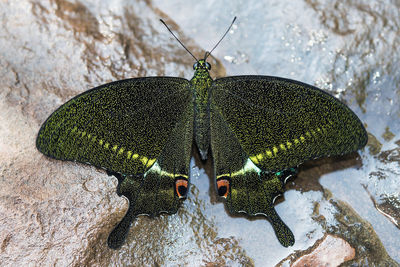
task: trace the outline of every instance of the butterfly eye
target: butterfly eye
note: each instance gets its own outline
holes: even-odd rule
[[[211,70],[211,66],[208,62],[204,63],[206,64],[206,68],[209,70]]]
[[[198,67],[198,62],[195,62],[193,66],[193,68],[195,71]]]
[[[181,199],[186,198],[188,186],[188,181],[186,179],[178,177],[175,182],[175,186],[176,192],[180,200]]]
[[[229,191],[229,186],[230,184],[228,179],[224,177],[217,179],[217,185],[218,195],[224,198],[227,198]]]

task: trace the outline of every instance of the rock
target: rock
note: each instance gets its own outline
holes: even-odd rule
[[[117,179],[108,176],[104,171],[86,165],[50,159],[36,150],[35,141],[40,126],[57,107],[75,95],[93,87],[110,81],[137,76],[164,75],[169,72],[188,77],[192,75],[192,60],[159,22],[160,15],[166,19],[174,30],[178,30],[176,25],[158,10],[143,1],[138,1],[129,6],[108,4],[93,6],[87,3],[63,1],[50,2],[21,1],[17,2],[2,1],[0,5],[2,25],[0,29],[0,75],[2,83],[0,96],[0,266],[80,266],[91,265],[104,266],[120,263],[137,265],[144,264],[162,264],[168,262],[170,242],[182,234],[180,227],[172,227],[174,223],[187,225],[191,220],[194,232],[203,240],[210,236],[205,242],[207,250],[217,243],[214,256],[209,258],[210,262],[226,263],[225,255],[231,260],[245,263],[249,261],[235,238],[218,239],[211,221],[204,220],[198,210],[192,210],[199,215],[193,216],[185,211],[175,216],[162,216],[156,219],[139,218],[143,223],[133,226],[137,238],[127,237],[132,241],[122,249],[117,251],[109,249],[106,242],[109,233],[126,212],[128,201],[116,194]],[[181,38],[193,52],[204,55],[204,51],[194,46],[193,42],[181,35]],[[194,240],[185,244],[197,250],[196,243],[203,242]],[[165,70],[165,62],[176,62]],[[219,67],[220,75],[224,75],[223,68]],[[193,223],[196,216],[200,216],[197,223]],[[170,42],[170,46],[164,47],[160,43],[165,44]],[[138,16],[138,9],[143,13]],[[118,257],[125,254],[132,256]]]
[[[349,243],[342,239],[331,235],[326,235],[322,242],[310,253],[305,255],[301,257],[292,264],[291,267],[317,266],[326,267],[333,267],[338,266],[343,263],[352,259],[355,257],[355,249],[351,247]]]
[[[136,5],[149,15],[145,18],[138,19],[132,9],[116,10],[99,5],[95,7],[85,4],[65,1],[41,2],[21,1],[17,3],[2,1],[0,5],[2,21],[0,47],[0,73],[2,84],[0,95],[0,219],[0,266],[57,266],[84,265],[98,254],[110,254],[106,241],[108,234],[127,209],[127,201],[116,194],[117,180],[90,166],[49,159],[36,150],[35,139],[40,126],[58,106],[75,95],[99,84],[135,75],[145,75],[151,71],[162,74],[164,70],[156,68],[161,52],[147,44],[146,36],[163,39],[171,38],[169,33],[147,32],[152,28],[145,22],[159,23],[157,14],[145,3]],[[175,52],[163,52],[164,58],[177,57]],[[101,23],[115,23],[116,29],[109,27],[103,29]],[[91,248],[101,243],[101,250],[94,253]],[[142,51],[150,48],[152,53]],[[136,33],[132,33],[134,22]],[[144,25],[145,30],[136,25]],[[155,62],[150,65],[143,62]],[[176,64],[175,69],[182,69]],[[158,58],[152,60],[146,57]]]
[[[397,266],[391,258],[400,259],[397,238],[398,228],[388,229],[385,218],[374,221],[373,206],[368,195],[355,190],[358,184],[366,182],[380,209],[398,222],[398,161],[399,133],[396,121],[398,110],[398,69],[398,27],[393,24],[398,16],[396,4],[379,3],[379,7],[354,1],[336,6],[336,2],[316,1],[272,1],[267,10],[249,3],[228,38],[219,48],[228,47],[221,55],[233,56],[230,74],[264,74],[284,76],[315,84],[337,94],[355,110],[376,140],[376,144],[370,144],[370,154],[365,150],[354,163],[355,156],[318,161],[302,168],[297,179],[288,186],[283,200],[275,206],[296,235],[296,245],[290,248],[280,246],[270,225],[263,219],[248,220],[229,216],[213,191],[209,193],[208,174],[213,188],[215,182],[211,162],[197,164],[206,171],[200,179],[199,169],[193,168],[191,195],[176,215],[153,218],[141,217],[134,222],[126,243],[120,250],[110,250],[106,243],[109,232],[123,216],[128,206],[127,201],[116,194],[117,181],[94,167],[49,159],[35,149],[35,139],[40,126],[57,107],[79,93],[104,83],[125,78],[161,75],[191,78],[193,59],[179,45],[159,21],[161,16],[195,56],[203,56],[205,52],[182,32],[200,34],[200,30],[175,23],[164,13],[152,5],[153,1],[82,1],[66,0],[40,1],[29,0],[13,1],[0,1],[0,177],[0,266],[111,266],[176,265],[243,266],[266,265],[273,266],[286,257],[293,261],[317,240],[327,233],[338,239],[343,238],[356,250],[356,258],[345,263],[363,266],[368,263]],[[192,0],[178,16],[185,17],[194,9],[204,35],[199,40],[217,40],[224,29],[218,22],[231,20],[226,2],[210,1],[213,7]],[[364,220],[355,217],[353,211],[330,205],[323,196],[333,185],[349,191],[337,190],[330,194],[333,199],[343,200],[356,209]],[[225,76],[225,69],[213,59],[212,77]],[[325,174],[331,174],[333,183],[329,185],[320,183]],[[318,202],[324,212],[312,214],[313,202]],[[176,6],[163,1],[172,10],[171,17],[176,20]],[[339,170],[351,170],[360,167],[357,171],[335,174]],[[198,12],[199,8],[207,8],[210,12]],[[370,23],[370,16],[376,17],[376,23]],[[368,50],[368,44],[376,44],[374,49]],[[362,20],[347,20],[354,15]],[[330,231],[333,224],[338,230]],[[191,15],[189,21],[195,21]]]

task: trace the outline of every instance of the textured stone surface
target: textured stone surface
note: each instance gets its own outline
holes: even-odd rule
[[[160,11],[139,0],[126,8],[121,4],[115,6],[105,3],[95,6],[85,3],[62,1],[43,2],[27,1],[3,1],[0,5],[2,15],[0,67],[1,84],[0,97],[0,242],[0,266],[63,266],[92,264],[102,266],[118,262],[129,264],[166,262],[168,243],[161,247],[161,243],[170,242],[171,236],[180,235],[182,231],[170,225],[186,223],[185,217],[195,220],[190,214],[177,215],[171,224],[167,215],[153,220],[140,217],[138,226],[133,227],[139,241],[117,252],[109,249],[106,244],[108,234],[127,209],[127,202],[115,194],[117,180],[92,167],[74,163],[69,163],[48,159],[35,149],[36,135],[41,124],[54,109],[73,96],[96,85],[119,79],[137,76],[164,75],[166,62],[177,62],[168,66],[168,72],[190,77],[192,60],[176,43],[158,21],[159,16],[166,18]],[[201,227],[208,230],[198,237],[205,241],[210,232],[214,237],[209,242],[210,249],[218,251],[227,246],[234,248],[231,252],[221,252],[236,261],[248,261],[234,238],[215,240],[215,230],[202,219],[192,225],[197,233]],[[181,36],[191,50],[200,54],[205,53],[194,46],[191,41]],[[208,260],[225,263],[217,260],[217,253]],[[149,254],[148,247],[142,248],[142,244],[154,247]],[[219,71],[212,74],[223,76],[223,67]],[[177,29],[176,25],[169,21],[173,29]],[[125,254],[138,256],[118,257]],[[141,11],[147,15],[138,17]]]
[[[331,235],[327,235],[319,245],[310,253],[301,257],[290,266],[293,267],[315,266],[326,267],[333,267],[338,266],[343,263],[354,258],[355,256],[355,249],[350,246],[346,241],[340,238]]]
[[[270,1],[268,5],[256,0],[244,6],[231,1],[188,1],[177,10],[175,1],[155,1],[160,10],[149,1],[67,1],[63,0],[41,1],[5,1],[0,2],[0,266],[136,266],[140,265],[227,266],[274,266],[280,262],[283,266],[312,251],[326,234],[342,239],[356,250],[355,258],[343,264],[362,266],[372,262],[378,266],[396,266],[399,259],[399,149],[400,145],[399,102],[399,46],[398,4],[367,0],[335,1]],[[203,56],[204,52],[197,44],[209,49],[218,39],[232,19],[233,14],[239,16],[236,26],[214,53],[215,58],[222,59],[230,74],[265,74],[283,76],[318,85],[343,99],[366,124],[372,140],[365,151],[349,156],[312,162],[301,167],[299,175],[287,185],[287,191],[276,207],[279,213],[292,229],[296,237],[296,245],[287,249],[280,246],[270,225],[263,219],[248,220],[240,217],[229,217],[222,204],[216,200],[214,186],[211,163],[201,163],[196,154],[192,164],[192,185],[189,198],[176,215],[153,218],[141,217],[133,223],[126,245],[116,251],[108,249],[106,242],[108,234],[125,212],[128,204],[114,192],[117,181],[100,170],[85,165],[48,159],[35,149],[35,137],[42,122],[60,105],[75,95],[95,86],[115,80],[132,77],[162,75],[191,78],[193,59],[176,42],[158,20],[162,16],[196,56]],[[213,76],[225,76],[225,69],[213,59]]]

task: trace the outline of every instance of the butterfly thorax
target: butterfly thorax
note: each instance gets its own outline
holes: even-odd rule
[[[201,157],[203,160],[207,159],[207,154],[209,146],[210,134],[210,88],[213,81],[208,71],[210,66],[207,62],[207,66],[204,60],[200,60],[194,65],[195,71],[193,78],[190,81],[193,94],[194,110],[194,135],[195,141],[200,153]]]

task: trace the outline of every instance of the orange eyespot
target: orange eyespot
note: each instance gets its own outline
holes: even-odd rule
[[[187,193],[188,189],[188,181],[186,179],[178,178],[175,182],[175,189],[177,194],[179,198],[179,199],[186,198]]]
[[[229,187],[230,183],[228,179],[224,178],[219,178],[217,181],[217,185],[218,195],[224,198],[227,198],[229,191]]]

